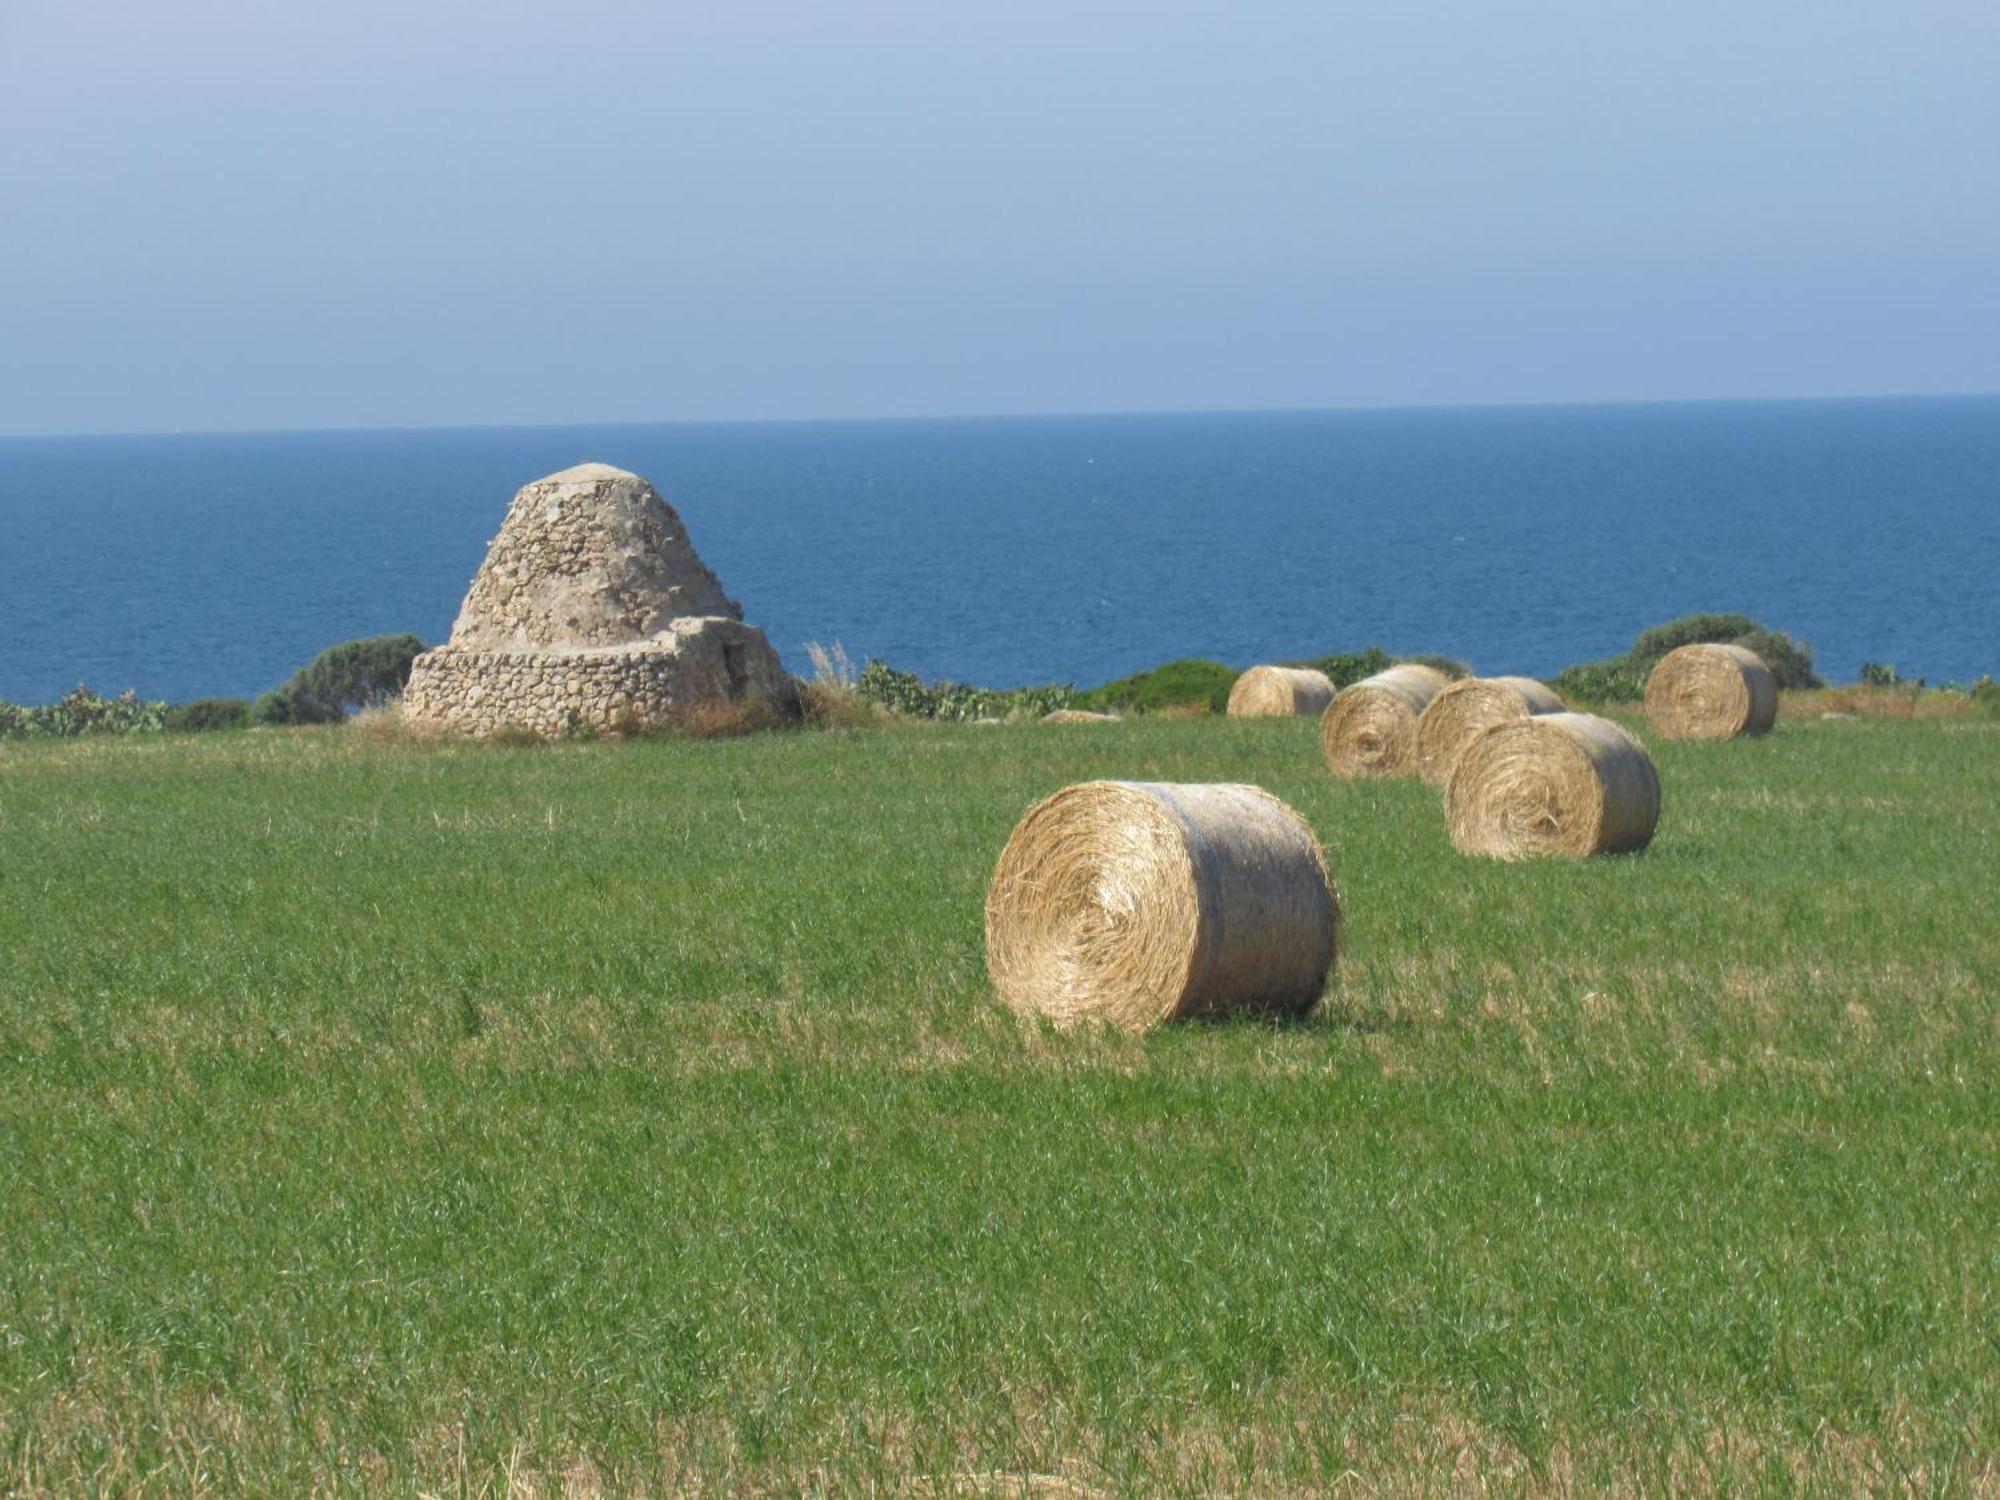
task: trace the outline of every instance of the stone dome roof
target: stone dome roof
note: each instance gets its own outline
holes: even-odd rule
[[[601,463],[585,463],[530,483],[517,493],[462,606],[448,648],[457,651],[573,651],[640,643],[669,631],[672,620],[683,617],[741,618],[741,612],[696,553],[674,508],[641,476]]]

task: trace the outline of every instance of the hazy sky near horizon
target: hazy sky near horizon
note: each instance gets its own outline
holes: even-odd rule
[[[1176,3],[735,0],[706,6],[615,0],[0,0],[0,433],[1373,405],[2000,390],[2000,8],[1990,0],[1584,0]]]

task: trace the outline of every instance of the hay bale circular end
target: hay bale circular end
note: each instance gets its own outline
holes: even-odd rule
[[[1635,851],[1650,843],[1659,817],[1661,797],[1657,771],[1645,746],[1616,723],[1593,715],[1563,712],[1507,720],[1486,729],[1461,752],[1445,790],[1449,836],[1462,852],[1505,860],[1554,855],[1579,857]]]
[[[1433,667],[1405,663],[1354,683],[1336,696],[1321,720],[1321,743],[1326,762],[1336,775],[1346,777],[1406,775],[1414,768],[1416,729],[1419,718],[1449,680]]]
[[[1034,805],[1018,824],[998,861],[988,893],[985,916],[988,967],[997,993],[1011,1008],[1058,1023],[1104,1022],[1137,1032],[1167,1020],[1244,1010],[1300,1015],[1317,1003],[1335,958],[1338,920],[1334,890],[1312,828],[1283,802],[1253,785],[1098,782],[1075,784]]]
[[[1233,685],[1227,703],[1227,715],[1239,717],[1288,716],[1318,716],[1335,698],[1335,687],[1325,674],[1315,669],[1257,665],[1242,673]]]
[[[1543,683],[1527,677],[1506,676],[1491,678],[1468,678],[1450,683],[1438,692],[1418,718],[1414,751],[1416,773],[1428,783],[1444,785],[1460,753],[1476,736],[1494,724],[1531,715],[1564,711],[1563,701]]]
[[[1736,645],[1694,644],[1674,649],[1657,664],[1646,683],[1645,704],[1649,721],[1668,739],[1724,739],[1769,731],[1776,719],[1779,692],[1774,674],[1754,652]]]

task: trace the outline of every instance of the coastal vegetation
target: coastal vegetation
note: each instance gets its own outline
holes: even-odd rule
[[[334,724],[365,708],[380,707],[394,698],[408,681],[413,658],[427,647],[417,636],[402,634],[349,641],[324,650],[278,688],[252,702],[231,698],[206,698],[183,704],[141,700],[132,690],[107,699],[81,684],[54,705],[22,706],[0,701],[0,738],[71,738],[90,735],[172,732],[208,732],[262,726]]]
[[[1825,685],[1814,672],[1811,649],[1784,632],[1767,629],[1744,614],[1706,613],[1687,616],[1641,632],[1630,651],[1619,657],[1569,667],[1551,679],[1551,686],[1564,697],[1590,703],[1636,703],[1644,698],[1647,679],[1661,660],[1679,647],[1696,644],[1738,645],[1755,653],[1771,671],[1781,689],[1814,689]]]
[[[231,698],[207,698],[166,708],[162,727],[175,732],[194,733],[245,728],[253,723],[253,704],[246,700]]]
[[[0,769],[0,1493],[958,1493],[1104,1493],[1705,1490],[1976,1493],[1996,1483],[2000,1200],[2000,963],[1987,873],[2000,832],[2000,726],[1983,717],[1825,720],[1818,693],[1764,737],[1722,746],[1652,740],[1667,798],[1653,845],[1637,858],[1504,867],[1454,853],[1430,786],[1327,776],[1310,720],[1144,717],[1083,730],[951,725],[511,748],[342,729],[7,742]],[[981,905],[999,852],[1027,806],[1063,785],[1106,776],[1261,784],[1311,823],[1341,894],[1340,953],[1323,1002],[1305,1022],[1166,1026],[1142,1038],[1024,1026],[995,1001],[983,956]]]
[[[428,647],[419,637],[408,633],[353,640],[327,649],[299,670],[279,688],[258,698],[251,715],[258,724],[333,724],[362,709],[382,705],[399,694],[409,682],[414,659]]]
[[[1016,715],[1037,716],[1073,705],[1076,695],[1066,684],[995,691],[946,680],[927,683],[916,674],[897,670],[878,659],[868,662],[854,684],[855,695],[893,713],[924,719],[965,722]]]
[[[1229,695],[1242,669],[1206,659],[1184,659],[1132,675],[1073,695],[1072,706],[1121,713],[1170,712],[1183,713],[1225,713]],[[1314,669],[1324,674],[1338,690],[1404,662],[1434,666],[1451,678],[1466,675],[1465,665],[1437,655],[1393,656],[1376,645],[1358,651],[1279,661],[1273,665]]]
[[[1172,711],[1223,714],[1229,693],[1241,669],[1206,659],[1183,659],[1131,675],[1075,695],[1072,706],[1095,711],[1117,712],[1122,714]]]
[[[868,719],[856,706],[908,717],[955,722],[1040,716],[1064,708],[1125,714],[1221,715],[1242,668],[1207,659],[1178,660],[1091,688],[1057,684],[997,690],[949,680],[930,681],[876,659],[857,670],[841,647],[807,647],[813,670],[804,722],[811,726],[851,727]],[[0,739],[160,731],[193,732],[263,726],[328,724],[391,701],[409,679],[412,660],[427,647],[416,635],[402,634],[350,641],[327,649],[278,688],[254,700],[206,699],[183,705],[144,701],[131,692],[107,699],[81,686],[56,704],[30,708],[0,701]],[[1636,704],[1643,699],[1647,676],[1664,656],[1681,645],[1713,642],[1746,646],[1769,664],[1781,688],[1796,692],[1826,688],[1814,671],[1810,647],[1739,614],[1698,614],[1648,629],[1623,657],[1572,666],[1550,679],[1550,685],[1573,705]],[[1894,666],[1868,662],[1846,710],[1893,717],[1945,715],[1970,710],[2000,713],[2000,689],[1989,676],[1969,688],[1901,675]],[[1435,654],[1396,655],[1371,645],[1363,649],[1273,663],[1321,671],[1338,690],[1401,664],[1429,665],[1453,680],[1471,675],[1466,663]],[[737,728],[774,727],[781,721],[740,714],[728,717]],[[677,724],[671,732],[703,729],[709,716],[695,716],[702,722]]]
[[[0,701],[0,738],[72,738],[87,735],[149,733],[168,728],[169,704],[143,701],[132,691],[108,699],[81,685],[53,704],[25,706]]]

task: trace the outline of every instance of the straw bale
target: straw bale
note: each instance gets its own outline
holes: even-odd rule
[[[1772,671],[1755,653],[1739,645],[1693,644],[1673,650],[1656,665],[1648,680],[1645,696],[1646,711],[1653,726],[1667,739],[1724,739],[1769,731],[1776,718],[1779,691]]]
[[[1529,715],[1564,711],[1563,701],[1544,684],[1530,677],[1507,676],[1491,678],[1468,678],[1453,682],[1438,692],[1419,717],[1415,745],[1416,773],[1428,783],[1441,786],[1446,782],[1459,754],[1470,741],[1493,724]]]
[[[1402,664],[1350,685],[1337,695],[1321,720],[1321,744],[1327,763],[1337,776],[1347,777],[1407,775],[1415,768],[1416,725],[1420,716],[1449,680],[1438,670],[1417,664]]]
[[[1166,1020],[1241,1010],[1298,1015],[1317,1003],[1335,957],[1338,916],[1333,886],[1310,826],[1284,803],[1253,785],[1104,782],[1073,784],[1028,810],[999,858],[985,905],[988,966],[999,997],[1014,1009],[1065,1024],[1096,1020],[1138,1032]]]
[[[1335,697],[1334,685],[1325,674],[1315,669],[1257,665],[1242,673],[1233,685],[1227,703],[1227,714],[1239,717],[1283,716],[1319,716]]]
[[[1446,815],[1451,838],[1460,851],[1509,861],[1543,855],[1589,856],[1643,849],[1654,834],[1660,810],[1660,782],[1650,754],[1637,739],[1612,721],[1588,714],[1561,712],[1507,720],[1486,729],[1462,751],[1446,788]]]

